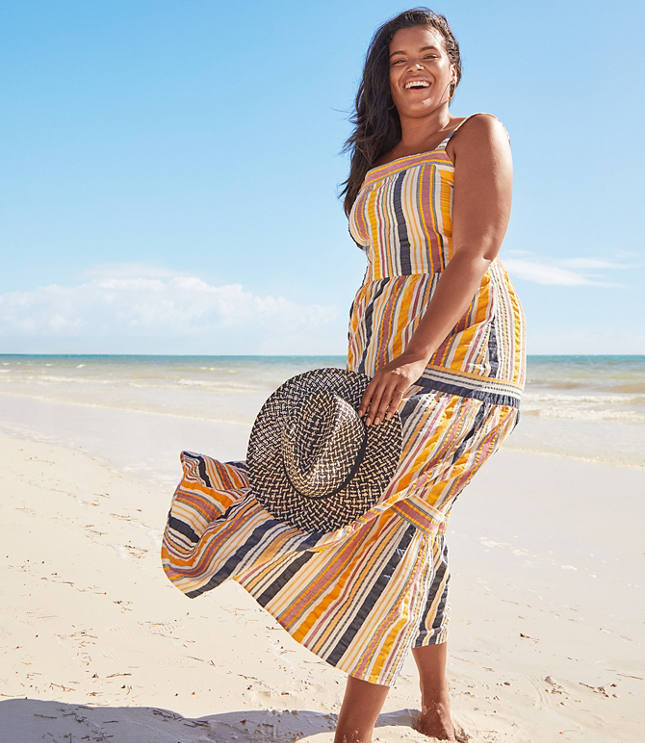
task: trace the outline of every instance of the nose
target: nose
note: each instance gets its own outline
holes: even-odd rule
[[[423,69],[423,65],[422,64],[418,62],[414,62],[409,65],[410,68],[415,69]]]

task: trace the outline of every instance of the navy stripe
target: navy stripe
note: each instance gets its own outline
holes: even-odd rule
[[[400,411],[400,416],[402,424],[402,428],[405,428],[406,423],[409,416],[413,414],[416,410],[417,406],[419,402],[419,395],[411,395],[405,402],[403,407]]]
[[[488,354],[490,362],[490,376],[495,377],[497,376],[499,365],[496,323],[494,321],[490,323],[490,332],[488,342]]]
[[[484,403],[477,412],[472,427],[461,443],[456,449],[452,459],[453,463],[456,462],[463,453],[469,444],[469,439],[471,439],[478,430],[479,426],[483,424],[485,416],[490,413],[490,403]]]
[[[303,552],[297,559],[293,560],[285,570],[277,576],[271,579],[271,582],[267,589],[256,599],[261,606],[265,607],[286,584],[291,580],[304,564],[305,564],[314,556],[315,552]]]
[[[371,590],[354,616],[350,626],[346,630],[337,644],[325,660],[332,665],[336,665],[356,634],[362,626],[373,607],[375,602],[385,591],[395,569],[400,562],[416,530],[414,526],[410,525],[399,542],[391,557],[372,586]]]
[[[195,598],[203,593],[216,587],[231,576],[237,567],[246,557],[264,538],[266,534],[278,524],[283,522],[274,519],[266,522],[255,529],[247,541],[238,549],[206,584],[200,588],[185,594],[190,598]],[[319,531],[309,532],[306,538],[299,544],[299,548],[305,550],[316,545],[326,533]],[[226,520],[228,512],[238,504],[232,504],[221,518]],[[307,552],[304,554],[313,554]]]
[[[262,540],[268,531],[275,527],[278,522],[274,520],[268,521],[255,529],[247,541],[238,549],[234,553],[214,575],[206,584],[198,589],[185,593],[190,598],[194,598],[216,587],[229,578],[235,569],[248,553],[255,549]]]
[[[438,224],[438,218],[435,212],[434,223],[432,227],[435,232],[439,244],[440,268],[433,267],[437,269],[432,273],[435,275],[443,272],[447,266],[447,252],[444,240],[444,235]],[[436,180],[433,172],[433,176],[431,182],[431,203],[434,204],[438,203],[437,199],[438,197],[437,193]],[[430,244],[428,240],[427,246],[430,254]]]
[[[444,545],[441,564],[436,571],[433,580],[419,626],[419,633],[413,645],[415,647],[420,646],[427,635],[428,631],[425,626],[426,618],[431,611],[433,602],[441,584],[448,570],[448,548],[444,537]],[[449,577],[448,575],[436,612],[432,626],[433,636],[436,640],[436,634],[443,624],[448,592]]]
[[[369,348],[372,332],[372,318],[374,309],[374,305],[379,296],[382,294],[389,279],[387,278],[374,283],[379,283],[378,289],[373,294],[371,300],[365,312],[364,316],[365,340],[363,353],[358,367],[358,371],[365,374],[365,361]]]
[[[199,537],[189,525],[173,516],[169,513],[167,522],[169,527],[173,530],[180,533],[193,543],[199,542]]]
[[[406,172],[404,169],[397,177],[394,184],[393,195],[393,204],[397,228],[399,245],[400,264],[401,274],[410,275],[411,271],[410,246],[402,204],[402,185]]]
[[[207,487],[212,487],[210,479],[206,471],[206,466],[203,457],[199,456],[198,459],[198,463],[199,473],[201,478]]]
[[[208,487],[212,487],[210,479],[206,471],[205,463],[203,457],[187,451],[183,451],[182,454],[185,458],[191,459],[197,462],[198,466],[198,470],[200,477],[204,483]]]
[[[501,405],[511,406],[519,409],[520,403],[520,398],[511,395],[500,393],[496,393],[480,389],[474,389],[463,387],[459,385],[435,380],[421,379],[414,384],[422,386],[424,392],[434,389],[463,397],[467,397]]]
[[[448,594],[448,588],[450,580],[450,576],[445,577],[448,572],[448,547],[444,536],[444,545],[441,562],[434,580],[431,592],[432,597],[435,596],[442,581],[446,578],[445,586],[440,599],[432,627],[435,632],[439,630],[444,621],[444,617]]]

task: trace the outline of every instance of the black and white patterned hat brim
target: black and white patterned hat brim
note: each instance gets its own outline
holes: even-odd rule
[[[378,502],[397,469],[401,451],[401,420],[397,412],[390,420],[376,425],[367,426],[359,419],[364,435],[364,455],[357,467],[351,469],[349,481],[341,489],[321,497],[308,497],[296,489],[286,472],[283,457],[283,432],[295,408],[317,393],[329,392],[340,397],[357,410],[365,390],[370,380],[366,375],[335,368],[325,368],[302,373],[286,381],[267,399],[255,420],[249,440],[247,463],[252,490],[258,501],[275,517],[305,531],[329,531],[346,525],[357,519]],[[342,441],[336,453],[340,460],[343,456]]]

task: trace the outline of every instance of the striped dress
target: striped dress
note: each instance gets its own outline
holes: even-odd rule
[[[328,663],[356,678],[384,685],[393,685],[410,648],[442,642],[446,639],[448,571],[445,525],[458,495],[519,421],[519,405],[525,382],[525,322],[523,309],[506,271],[497,257],[490,265],[469,307],[431,358],[424,373],[408,393],[401,407],[403,448],[397,471],[379,502],[355,522],[329,533],[303,532],[273,518],[253,497],[244,462],[221,462],[204,453],[181,452],[183,476],[172,499],[162,544],[162,563],[167,576],[176,587],[193,599],[229,579],[237,581],[293,638]],[[452,254],[452,202],[454,167],[445,148],[454,131],[433,150],[397,159],[368,171],[349,218],[351,236],[367,254],[368,270],[350,308],[347,368],[370,375],[404,351]]]

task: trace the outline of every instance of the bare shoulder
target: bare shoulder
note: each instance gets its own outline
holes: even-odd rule
[[[458,130],[450,140],[446,147],[446,151],[455,164],[460,158],[475,156],[479,153],[496,153],[510,152],[510,136],[505,126],[496,115],[488,113],[477,113],[463,119],[460,123]]]

